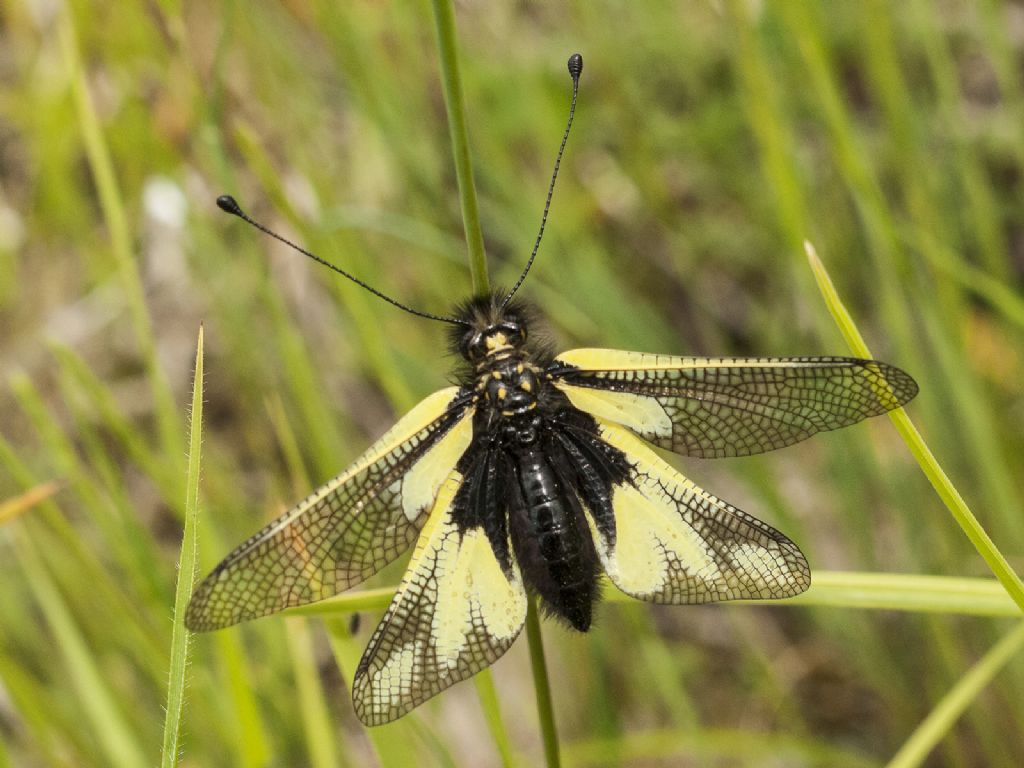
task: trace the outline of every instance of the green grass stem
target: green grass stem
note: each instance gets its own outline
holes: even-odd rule
[[[285,621],[285,630],[294,672],[298,705],[301,712],[301,720],[311,768],[333,768],[339,764],[336,747],[336,739],[320,680],[313,644],[313,637],[306,619],[296,617]]]
[[[815,570],[812,586],[803,594],[785,600],[737,601],[785,606],[798,605],[997,617],[1019,616],[1019,609],[999,581],[992,579],[890,573],[825,571]],[[287,613],[294,615],[329,616],[352,612],[381,610],[387,606],[394,594],[395,587],[385,587],[339,595],[324,601],[288,609]],[[605,601],[616,603],[635,602],[632,598],[613,588],[604,592]]]
[[[240,632],[219,632],[215,638],[220,662],[226,679],[222,684],[226,687],[231,703],[231,723],[234,739],[233,754],[237,764],[246,768],[261,768],[270,762],[272,750],[268,740],[268,732],[260,710],[252,682],[254,665],[249,663]]]
[[[449,0],[432,0],[442,74],[442,83],[448,117],[450,135],[460,196],[473,293],[482,296],[490,291],[490,284],[471,159],[458,59],[458,52],[453,3]],[[511,743],[502,719],[498,700],[490,671],[485,669],[475,680],[477,691],[491,734],[504,765],[511,765]],[[553,747],[556,761],[548,765],[557,765],[557,743],[548,748],[549,733],[554,739],[554,722],[550,704],[550,693],[546,693],[547,709],[541,708],[542,689],[547,689],[547,679],[543,664],[543,649],[539,631],[530,632],[530,615],[536,623],[531,600],[527,621],[534,680],[547,753]],[[537,653],[540,658],[540,671],[536,662]]]
[[[483,295],[489,292],[490,286],[470,152],[458,58],[454,12],[451,0],[432,0],[438,39],[438,47],[442,72],[442,83],[448,116],[450,134],[460,197],[473,291],[475,295]]]
[[[535,599],[531,596],[528,600],[526,627],[535,692],[537,711],[541,728],[546,768],[558,768],[561,764],[560,749],[554,716],[551,692],[538,613]]]
[[[324,689],[318,671],[313,648],[313,637],[308,622],[302,618],[284,622],[302,717],[302,723],[311,765],[317,768],[339,765],[336,746],[338,739],[333,727]],[[310,487],[310,479],[304,465],[298,441],[289,421],[280,397],[275,395],[268,399],[267,410],[291,479],[292,492],[297,496]]]
[[[953,687],[937,704],[888,763],[886,768],[913,768],[923,764],[929,754],[949,731],[967,708],[993,679],[1000,670],[1024,648],[1024,622],[1021,622],[986,653]]]
[[[879,768],[876,761],[850,748],[838,748],[789,734],[768,733],[736,729],[705,728],[698,731],[688,731],[680,729],[647,729],[624,734],[613,740],[591,739],[566,744],[564,750],[565,764],[572,768],[603,767],[613,764],[636,765],[745,765],[756,766],[766,764],[766,756],[771,756],[771,764],[803,766],[818,768]],[[609,763],[609,753],[621,757],[621,762]]]
[[[57,33],[65,66],[68,72],[87,158],[96,187],[113,254],[129,309],[130,318],[152,389],[156,416],[163,448],[168,456],[177,457],[183,451],[182,434],[178,425],[173,394],[159,361],[152,325],[146,306],[142,282],[132,249],[132,239],[124,202],[114,169],[114,165],[88,85],[78,45],[72,10],[69,6],[62,10],[57,21]]]
[[[177,764],[181,755],[180,735],[184,698],[190,634],[184,623],[184,614],[192,595],[197,559],[197,524],[199,505],[199,485],[201,462],[203,393],[203,329],[200,325],[197,343],[190,414],[188,467],[186,483],[185,517],[174,604],[170,658],[169,679],[163,736],[161,768],[171,768]]]
[[[149,763],[136,735],[118,706],[118,696],[108,684],[108,680],[81,630],[76,624],[70,608],[48,572],[30,536],[19,535],[16,541],[16,550],[27,581],[30,585],[59,651],[68,680],[81,702],[82,710],[90,720],[94,736],[103,752],[105,764],[117,768],[135,768]]]
[[[60,481],[54,480],[39,484],[20,494],[0,503],[0,525],[13,520],[30,509],[56,494],[65,485]]]
[[[911,574],[817,571],[813,575],[812,587],[805,593],[784,601],[750,601],[768,604],[797,605],[943,614],[947,615],[1002,616],[1019,616],[1020,610],[997,580],[986,578],[969,578]]]
[[[500,704],[490,668],[483,670],[474,677],[474,682],[484,715],[493,740],[498,751],[503,768],[510,768],[514,765],[513,752],[511,740],[502,716]]]
[[[416,763],[421,749],[412,724],[419,714],[413,713],[407,717],[382,727],[365,729],[364,733],[372,751],[372,762],[384,768],[399,768]],[[351,686],[351,681],[365,648],[365,638],[354,636],[349,620],[328,619],[324,622],[333,655],[342,678]]]
[[[1024,584],[986,532],[943,470],[904,410],[898,409],[888,414],[924,473],[965,534],[1019,608],[1024,612]],[[856,356],[867,359],[871,357],[871,352],[838,294],[828,272],[810,242],[805,242],[805,250],[823,298],[848,345]]]

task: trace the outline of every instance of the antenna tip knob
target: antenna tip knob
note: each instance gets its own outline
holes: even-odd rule
[[[240,206],[232,196],[228,195],[222,195],[217,198],[216,203],[219,208],[224,211],[231,214],[242,217],[244,214]]]
[[[568,60],[568,69],[573,80],[578,80],[581,74],[583,67],[583,59],[580,53],[574,53]]]

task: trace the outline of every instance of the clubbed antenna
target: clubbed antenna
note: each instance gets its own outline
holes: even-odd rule
[[[553,172],[544,208],[539,232],[534,246],[525,268],[517,281],[502,303],[503,308],[508,304],[525,279],[536,257],[543,236],[561,160],[563,155],[572,124],[577,101],[579,80],[583,67],[583,58],[578,52],[568,58],[568,68],[573,84],[572,98],[567,125],[557,154]]]
[[[469,325],[465,321],[455,318],[436,315],[420,311],[409,307],[388,296],[335,265],[288,240],[248,216],[233,197],[228,195],[222,195],[215,200],[219,208],[224,211],[240,218],[257,229],[317,262],[340,274],[375,295],[393,305],[411,314],[428,319],[459,325]]]

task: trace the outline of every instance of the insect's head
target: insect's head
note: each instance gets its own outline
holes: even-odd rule
[[[453,347],[465,359],[475,365],[494,355],[520,349],[526,344],[528,336],[528,312],[521,303],[515,302],[507,306],[502,306],[505,295],[499,292],[491,296],[474,298],[459,308],[454,315],[466,325],[453,329]]]
[[[469,362],[478,363],[488,356],[519,348],[526,342],[526,327],[515,320],[508,320],[479,330],[471,329],[464,334],[460,347],[460,352]]]

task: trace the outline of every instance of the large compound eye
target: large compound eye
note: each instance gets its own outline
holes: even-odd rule
[[[486,346],[484,334],[478,331],[469,331],[463,338],[461,346],[461,351],[464,357],[471,361],[476,362],[483,359],[486,355]]]
[[[516,346],[526,340],[526,327],[520,324],[516,321],[510,320],[503,323],[499,326],[500,330],[504,332],[509,343]]]

